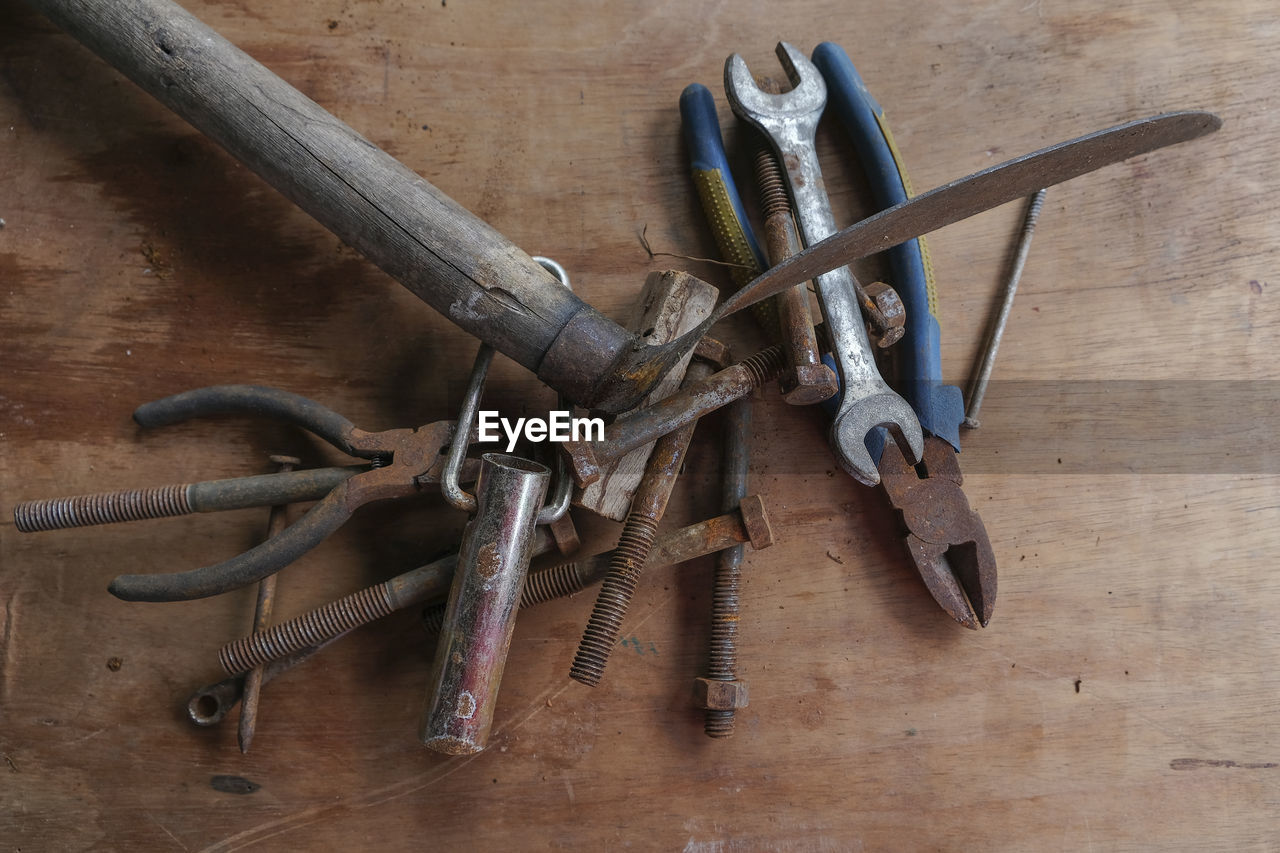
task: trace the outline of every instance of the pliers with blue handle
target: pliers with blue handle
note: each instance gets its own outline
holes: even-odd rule
[[[704,86],[695,82],[687,86],[680,96],[679,103],[683,132],[690,156],[692,177],[719,249],[727,262],[734,265],[733,275],[739,288],[748,283],[768,267],[750,224],[727,161],[713,94]]]
[[[962,477],[956,457],[959,450],[959,427],[965,416],[961,389],[943,384],[940,357],[940,335],[932,270],[923,238],[917,238],[888,250],[894,285],[906,310],[906,332],[898,350],[901,370],[899,390],[914,408],[926,436],[922,465],[912,466],[889,440],[877,458],[883,485],[903,523],[907,548],[925,584],[942,607],[960,623],[972,629],[989,624],[997,589],[995,556],[983,524],[960,488]],[[880,105],[872,97],[847,54],[839,45],[824,41],[811,56],[827,83],[828,99],[851,137],[878,206],[885,209],[909,199],[912,190]]]

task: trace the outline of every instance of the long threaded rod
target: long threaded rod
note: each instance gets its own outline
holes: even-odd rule
[[[329,603],[294,619],[276,625],[263,632],[244,637],[227,644],[219,652],[219,661],[228,674],[243,673],[268,662],[312,646],[316,646],[342,633],[390,614],[396,610],[388,584],[383,582]]]
[[[29,501],[18,504],[14,509],[15,526],[21,532],[37,532],[113,523],[180,516],[192,513],[187,494],[188,485],[182,484],[78,496]]]
[[[602,678],[610,655],[621,633],[622,623],[657,535],[657,528],[663,516],[698,420],[693,419],[658,439],[647,463],[644,475],[636,491],[617,546],[571,667],[570,678],[589,686],[597,686]],[[698,383],[710,373],[711,368],[706,362],[696,361],[689,365],[683,387]],[[749,359],[740,364],[752,378],[767,374],[764,363],[757,365]]]

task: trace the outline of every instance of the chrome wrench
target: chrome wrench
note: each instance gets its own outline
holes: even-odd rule
[[[865,445],[867,434],[878,425],[889,429],[900,448],[909,448],[915,462],[923,457],[923,437],[919,421],[910,405],[887,385],[878,370],[855,293],[852,274],[847,265],[816,277],[818,297],[842,382],[843,396],[828,438],[842,468],[861,483],[873,486],[881,481],[878,469]],[[763,132],[784,167],[801,236],[807,246],[812,246],[837,232],[823,180],[814,142],[817,125],[826,103],[827,89],[820,72],[804,55],[783,41],[775,51],[793,87],[790,92],[774,95],[761,91],[740,55],[731,55],[725,65],[725,93],[736,115]]]

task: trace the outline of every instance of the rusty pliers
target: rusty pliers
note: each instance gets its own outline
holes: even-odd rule
[[[345,417],[312,400],[283,390],[251,385],[225,385],[195,389],[142,405],[134,413],[134,420],[142,427],[157,427],[213,415],[254,415],[292,424],[308,430],[349,455],[368,461],[368,467],[321,469],[205,483],[28,503],[15,508],[19,529],[36,530],[124,520],[181,515],[189,512],[318,499],[318,503],[280,534],[226,561],[184,572],[148,575],[120,575],[109,584],[109,592],[128,601],[178,601],[207,597],[247,585],[275,573],[316,546],[345,523],[357,508],[371,502],[415,495],[440,482],[447,451],[455,435],[453,421],[438,421],[421,427],[372,432],[358,428]],[[36,524],[42,516],[67,515],[66,523]]]

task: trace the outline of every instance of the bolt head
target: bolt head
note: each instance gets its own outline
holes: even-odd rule
[[[750,495],[745,497],[740,501],[739,510],[749,542],[754,550],[758,550],[769,547],[774,543],[774,536],[771,525],[762,497],[758,495]]]
[[[865,290],[869,298],[873,300],[884,319],[885,327],[879,331],[880,335],[877,344],[883,348],[891,345],[903,337],[906,318],[905,308],[897,292],[890,286],[883,282],[876,281],[866,285]]]
[[[834,397],[839,392],[839,382],[833,370],[825,364],[813,365],[794,365],[778,379],[784,400],[790,405],[813,405]]]
[[[581,547],[581,540],[571,516],[567,513],[558,520],[551,522],[548,526],[558,551],[562,556],[567,556],[576,552]]]
[[[699,677],[694,680],[694,702],[697,707],[710,710],[737,710],[748,706],[748,688],[746,683],[741,681],[723,681]]]
[[[720,341],[705,335],[697,344],[694,351],[694,356],[710,364],[718,370],[723,369],[732,363],[732,356],[728,347]]]

